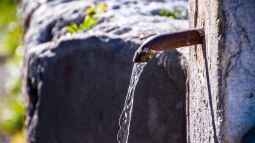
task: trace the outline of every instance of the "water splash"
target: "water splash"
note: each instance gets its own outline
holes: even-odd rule
[[[146,65],[146,63],[134,63],[134,65],[132,71],[130,82],[124,105],[124,107],[120,116],[119,121],[119,130],[117,135],[117,139],[118,143],[126,143],[128,142],[129,132],[131,120],[132,112],[133,108],[134,94],[135,89],[138,82],[141,74],[143,70]]]

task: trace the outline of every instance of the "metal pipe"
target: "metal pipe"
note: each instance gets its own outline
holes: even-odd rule
[[[155,56],[158,51],[165,51],[171,49],[199,44],[201,44],[203,43],[204,35],[204,30],[202,29],[191,29],[193,30],[189,30],[172,33],[161,34],[153,37],[144,42],[138,49],[135,54],[134,59],[133,57],[133,62],[139,63],[140,62],[147,62],[152,58]]]

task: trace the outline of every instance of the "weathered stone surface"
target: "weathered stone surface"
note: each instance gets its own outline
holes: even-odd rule
[[[226,26],[224,30],[224,41],[222,57],[222,65],[223,69],[222,78],[225,79],[223,83],[225,91],[223,94],[225,97],[225,121],[224,126],[226,127],[226,131],[224,135],[226,136],[225,141],[230,143],[240,141],[242,137],[246,132],[255,127],[255,106],[254,102],[255,98],[255,63],[252,61],[255,61],[255,33],[254,26],[255,18],[253,15],[255,12],[255,4],[253,0],[248,0],[242,3],[232,0],[227,0],[229,1],[223,2],[224,14],[227,22],[225,24]]]
[[[82,5],[80,1],[76,1],[57,4],[47,3],[42,5],[34,12],[27,30],[25,41],[26,51],[26,64],[25,68],[26,92],[30,100],[29,105],[28,126],[29,142],[34,143],[52,143],[56,142],[71,143],[69,142],[78,143],[116,142],[116,138],[118,127],[118,119],[122,109],[128,86],[132,67],[132,58],[135,51],[144,39],[154,34],[174,31],[188,27],[186,20],[173,20],[166,18],[152,15],[148,9],[144,12],[138,8],[139,12],[135,11],[126,11],[131,10],[134,4],[130,6],[122,6],[117,12],[112,9],[103,16],[103,20],[94,29],[71,35],[65,33],[65,25],[74,21],[79,23],[84,17],[83,12],[87,5],[86,3]],[[131,143],[149,143],[184,142],[185,138],[185,108],[184,106],[186,73],[185,68],[186,63],[181,53],[177,51],[171,51],[160,56],[149,63],[141,77],[136,90],[132,124],[131,125],[130,140]],[[157,6],[165,5],[161,3]]]
[[[133,120],[131,126],[130,142],[133,143],[142,142],[147,143],[162,143],[175,142],[182,143],[186,142],[186,131],[185,108],[186,78],[186,64],[183,59],[182,54],[177,51],[172,51],[162,55],[150,63],[145,68],[143,73],[137,86],[135,96],[133,116]]]
[[[139,45],[117,39],[101,36],[91,36],[84,39],[74,39],[61,42],[55,45],[46,45],[46,47],[36,47],[41,49],[30,53],[30,57],[28,61],[28,74],[27,78],[29,95],[31,99],[30,110],[31,121],[29,127],[30,142],[52,142],[56,141],[63,142],[100,142],[104,141],[111,142],[115,142],[118,125],[118,118],[122,108],[128,85],[132,65],[131,61],[134,50]],[[185,134],[184,106],[185,90],[185,72],[182,68],[180,52],[173,52],[159,58],[147,66],[138,85],[135,97],[134,112],[130,137],[130,142],[168,142],[170,141],[183,142]]]
[[[85,16],[85,9],[92,3],[81,1],[72,1],[68,2],[54,1],[48,3],[30,2],[28,0],[23,3],[23,10],[25,22],[23,23],[27,23],[28,28],[25,37],[25,44],[33,46],[54,40],[66,34],[65,26],[71,23],[81,23]],[[107,23],[105,27],[111,26],[113,22],[118,24],[118,27],[122,26],[122,24],[129,26],[130,24],[133,25],[140,23],[144,24],[143,27],[138,27],[145,29],[149,23],[154,26],[148,26],[151,29],[146,29],[146,32],[155,33],[154,31],[161,30],[160,32],[165,32],[169,29],[176,29],[180,27],[187,27],[187,23],[186,20],[172,20],[172,21],[167,18],[156,16],[153,12],[161,9],[165,9],[186,8],[187,3],[183,1],[170,2],[164,3],[148,3],[141,1],[135,1],[127,2],[129,1],[118,2],[114,0],[107,2],[110,10],[106,13],[102,15],[103,19],[99,23]],[[162,23],[164,25],[156,24],[156,23]],[[187,8],[183,10],[187,12]],[[116,35],[120,35],[118,32]]]
[[[224,106],[222,98],[220,94],[220,78],[219,76],[221,68],[219,65],[220,36],[223,33],[218,33],[219,29],[219,25],[221,21],[217,19],[219,16],[217,1],[210,2],[201,0],[190,0],[190,23],[191,27],[198,28],[204,28],[205,32],[206,44],[205,42],[206,47],[202,47],[202,45],[193,46],[190,50],[189,57],[190,59],[188,76],[189,74],[189,93],[187,98],[189,110],[188,111],[189,118],[188,121],[188,140],[192,143],[217,143],[218,140],[221,140],[222,131],[223,111]],[[207,83],[207,77],[205,65],[205,55],[208,62],[209,77],[211,96],[212,94],[212,101],[210,100],[210,96]],[[203,54],[203,49],[206,50],[206,55]],[[211,102],[213,103],[211,108]]]
[[[203,142],[214,143],[218,141],[220,143],[242,143],[242,137],[244,142],[250,140],[253,133],[252,129],[255,127],[255,106],[254,102],[255,82],[255,64],[254,66],[255,54],[255,34],[254,25],[255,19],[253,15],[255,12],[255,3],[251,0],[244,1],[228,0],[221,1],[221,0],[212,1],[196,0],[190,0],[190,7],[191,25],[194,27],[203,27],[205,30],[206,48],[205,46],[207,56],[203,55],[202,47],[198,46],[190,50],[189,79],[190,92],[189,95],[189,130],[190,142],[195,143],[205,143]],[[208,61],[208,65],[213,106],[211,109],[208,91],[204,56]],[[215,124],[215,130],[213,130],[213,120]],[[212,112],[216,116],[212,118]],[[243,138],[244,134],[248,139]],[[210,111],[212,108],[213,112]]]
[[[131,52],[135,50],[130,43],[122,41],[121,39],[112,39],[102,36],[92,36],[81,39],[75,39],[63,41],[55,45],[48,45],[44,48],[40,47],[40,51],[32,52],[28,61],[28,89],[30,97],[33,101],[30,105],[30,111],[31,121],[29,126],[30,142],[42,143],[45,142],[73,142],[77,143],[86,142],[90,142],[94,143],[103,141],[112,142],[116,140],[116,134],[118,127],[118,119],[122,104],[128,84],[131,65]]]

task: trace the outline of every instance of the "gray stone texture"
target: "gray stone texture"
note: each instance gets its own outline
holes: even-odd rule
[[[204,58],[202,47],[198,46],[190,50],[189,75],[189,116],[189,135],[191,143],[215,143],[217,139],[219,143],[246,143],[254,142],[255,110],[254,98],[255,90],[255,61],[255,32],[254,25],[255,19],[254,15],[255,11],[255,2],[252,0],[241,1],[233,0],[217,0],[213,1],[195,0],[190,0],[190,13],[191,19],[190,24],[193,27],[204,27],[205,31],[206,47],[208,65],[212,95],[213,111],[215,118],[212,118],[212,114],[210,111],[207,82]],[[216,134],[212,127],[212,121],[216,122]]]
[[[164,7],[185,6],[185,2],[157,3],[154,6],[144,2],[137,1],[133,3],[122,4],[115,2],[109,2],[110,10],[102,16],[101,20],[97,26],[90,30],[71,35],[66,32],[65,26],[70,23],[75,22],[80,23],[84,17],[84,11],[89,4],[85,2],[77,1],[56,1],[42,2],[38,1],[38,6],[28,0],[23,1],[23,11],[25,22],[27,26],[25,38],[25,74],[24,78],[25,82],[25,94],[29,97],[27,126],[29,143],[80,143],[117,142],[116,138],[118,127],[118,119],[123,107],[131,73],[132,65],[132,58],[135,51],[144,40],[150,36],[158,33],[171,32],[182,29],[187,28],[187,21],[182,19],[176,20],[153,15],[151,11]],[[160,55],[146,66],[137,87],[135,94],[133,117],[131,124],[130,137],[130,143],[152,143],[185,142],[185,102],[186,66],[185,59],[179,51],[172,51]]]

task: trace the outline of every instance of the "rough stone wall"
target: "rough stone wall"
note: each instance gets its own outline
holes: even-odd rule
[[[157,33],[170,32],[182,29],[187,28],[187,20],[182,19],[174,20],[154,15],[160,8],[172,8],[176,6],[184,6],[185,2],[158,3],[151,5],[139,1],[127,3],[108,3],[110,10],[102,16],[102,21],[97,26],[90,30],[71,35],[66,33],[65,26],[72,22],[80,23],[85,16],[84,11],[90,3],[82,1],[35,1],[25,0],[23,3],[23,12],[27,28],[25,38],[25,92],[29,99],[28,127],[29,143],[53,143],[57,142],[68,143],[81,143],[116,142],[116,136],[118,128],[118,119],[122,109],[131,73],[133,54],[140,44],[148,37]],[[185,129],[185,110],[184,106],[186,73],[186,64],[183,55],[178,51],[172,51],[155,58],[146,68],[136,89],[132,125],[131,124],[130,143],[151,143],[184,142],[186,134]]]
[[[188,131],[189,137],[190,142],[195,143],[214,143],[217,139],[216,134],[220,138],[221,129],[222,121],[222,110],[223,106],[221,97],[220,92],[220,78],[219,74],[221,66],[219,66],[220,54],[219,50],[221,37],[219,29],[220,22],[218,9],[218,5],[217,1],[189,0],[190,8],[190,26],[194,28],[204,28],[205,32],[205,43],[206,47],[202,47],[202,45],[194,46],[190,49],[189,58],[190,58],[189,67],[189,92],[188,96],[189,116],[188,123],[189,127]],[[213,108],[210,107],[209,96],[206,73],[205,60],[205,55],[208,62],[208,66],[213,106]],[[216,133],[213,127],[213,122],[216,123]],[[206,49],[206,55],[203,54],[202,48]],[[213,120],[212,114],[216,115]],[[213,114],[211,111],[212,108]]]
[[[222,81],[224,92],[223,94],[225,98],[225,120],[224,125],[225,130],[224,134],[225,138],[225,142],[232,143],[238,143],[246,132],[255,126],[255,79],[255,31],[254,27],[255,17],[254,18],[255,10],[255,2],[251,0],[241,1],[231,0],[223,1],[223,5],[225,21],[224,36],[224,44],[222,52],[222,59],[221,64],[223,69],[222,74]]]
[[[188,131],[190,142],[198,143],[213,142],[216,140],[223,143],[240,143],[242,137],[248,130],[254,126],[254,96],[254,63],[250,61],[254,61],[254,38],[255,34],[253,24],[255,20],[253,15],[255,12],[254,1],[250,0],[246,1],[226,0],[213,1],[191,0],[190,3],[190,25],[193,27],[203,27],[205,31],[206,58],[208,62],[213,107],[214,119],[213,119],[209,100],[206,74],[205,61],[202,49],[202,46],[193,47],[190,51],[189,78],[189,95],[188,99],[189,107],[189,127]],[[212,120],[214,120],[216,132],[213,129]]]

